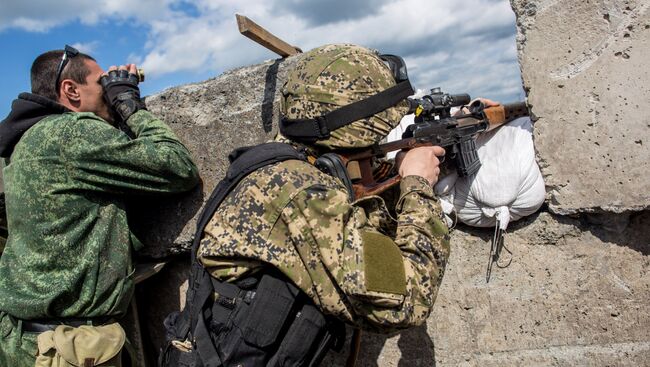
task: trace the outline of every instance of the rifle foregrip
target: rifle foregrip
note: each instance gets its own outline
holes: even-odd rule
[[[529,116],[529,111],[528,107],[525,102],[514,102],[512,103],[508,103],[503,105],[505,112],[506,123],[508,122],[524,116]]]
[[[484,109],[485,115],[490,125],[489,131],[490,130],[496,127],[514,120],[520,117],[527,116],[529,115],[528,108],[525,102],[514,102]]]

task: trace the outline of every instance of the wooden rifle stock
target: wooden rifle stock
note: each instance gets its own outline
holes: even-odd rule
[[[390,152],[410,149],[423,146],[433,146],[438,144],[434,143],[435,139],[424,139],[412,137],[377,145],[370,148],[358,151],[343,152],[339,154],[353,182],[354,195],[356,199],[373,195],[378,195],[401,181],[401,177],[397,175],[389,177],[375,177],[371,161],[375,157],[381,157]],[[458,121],[458,126],[460,127],[478,124],[485,124],[485,128],[482,132],[490,130],[521,117],[529,115],[528,108],[525,102],[515,102],[486,108],[481,108],[480,113],[463,114],[455,117]]]
[[[525,102],[514,102],[484,109],[484,112],[490,126],[489,131],[501,125],[509,122],[521,117],[529,115],[528,108]]]

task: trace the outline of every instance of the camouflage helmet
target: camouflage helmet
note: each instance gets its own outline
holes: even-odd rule
[[[357,101],[365,99],[396,85],[396,82],[390,68],[386,65],[375,51],[359,46],[347,44],[338,44],[319,47],[304,54],[288,75],[287,80],[282,89],[281,111],[284,118],[293,120],[302,119],[312,119]],[[408,110],[408,104],[405,100],[367,118],[357,120],[345,126],[332,131],[328,138],[316,141],[312,144],[318,148],[339,149],[367,147],[379,142],[383,138],[397,125]]]

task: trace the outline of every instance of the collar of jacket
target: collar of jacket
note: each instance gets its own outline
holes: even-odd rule
[[[21,93],[12,103],[12,108],[9,114],[0,124],[0,157],[6,158],[10,157],[15,146],[27,130],[47,116],[56,114],[60,114],[71,111],[59,103],[38,95],[30,93]]]

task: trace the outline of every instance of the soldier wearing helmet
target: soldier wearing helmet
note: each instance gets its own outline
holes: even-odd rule
[[[216,299],[232,306],[226,318],[237,324],[238,307],[250,307],[246,326],[239,325],[247,346],[259,340],[251,330],[293,306],[284,306],[283,297],[277,296],[266,302],[264,307],[257,307],[261,290],[252,298],[242,280],[273,271],[298,289],[300,294],[326,316],[367,330],[389,332],[422,324],[430,313],[442,278],[449,253],[448,230],[441,217],[441,209],[432,189],[439,173],[437,156],[445,155],[441,147],[414,148],[406,153],[399,168],[402,179],[394,208],[389,208],[382,197],[372,196],[354,200],[340,178],[323,173],[310,162],[326,153],[343,149],[367,147],[379,142],[398,124],[408,108],[405,99],[412,91],[377,54],[369,49],[352,45],[326,45],[304,54],[290,73],[282,91],[282,134],[277,140],[287,142],[310,158],[306,160],[292,159],[260,168],[243,178],[227,196],[208,221],[198,247],[197,257],[214,279],[227,284],[237,284],[242,290],[229,302],[215,286]],[[331,114],[362,100],[372,100],[360,112],[345,110],[339,116]],[[288,319],[304,317],[305,312],[292,316],[283,315],[266,330],[266,334],[282,335],[269,330]],[[269,340],[262,348],[284,348],[285,342]],[[228,322],[218,322],[217,335],[230,327]],[[311,333],[305,330],[300,334],[303,341],[309,340]],[[222,360],[235,350],[219,352]],[[264,363],[278,356],[271,352]],[[215,337],[225,341],[231,337]]]

